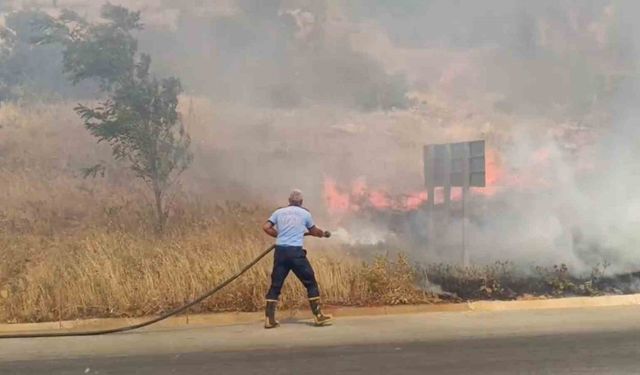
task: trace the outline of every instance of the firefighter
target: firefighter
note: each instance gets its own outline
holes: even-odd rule
[[[303,247],[303,237],[308,235],[320,238],[329,238],[332,234],[315,226],[310,212],[302,206],[303,202],[303,196],[300,190],[294,189],[289,196],[289,203],[287,207],[277,209],[263,226],[264,232],[276,239],[276,245],[273,268],[271,276],[271,286],[266,296],[265,325],[266,329],[278,327],[279,323],[275,318],[276,309],[283,283],[291,270],[306,288],[312,313],[314,317],[315,325],[322,326],[331,324],[332,317],[321,312],[320,293],[313,269],[306,256],[306,251]]]

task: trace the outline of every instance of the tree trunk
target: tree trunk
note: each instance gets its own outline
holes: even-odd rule
[[[162,190],[159,185],[155,180],[153,186],[155,200],[156,222],[155,229],[158,234],[162,234],[165,228],[166,220],[167,216],[164,209],[163,194]]]

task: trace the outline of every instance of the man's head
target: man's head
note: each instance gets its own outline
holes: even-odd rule
[[[298,189],[295,189],[291,191],[289,198],[289,204],[291,205],[298,206],[302,206],[303,202],[303,196],[302,191]]]

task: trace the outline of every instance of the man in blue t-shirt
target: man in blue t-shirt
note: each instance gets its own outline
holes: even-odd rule
[[[264,225],[263,230],[272,237],[276,238],[276,245],[273,270],[271,276],[271,286],[266,297],[265,328],[276,328],[279,324],[275,317],[276,308],[283,284],[288,274],[292,271],[306,288],[315,322],[318,326],[331,324],[331,316],[322,313],[320,305],[320,293],[313,269],[306,256],[306,252],[303,248],[303,237],[309,235],[321,238],[329,238],[331,234],[327,231],[323,231],[314,224],[313,219],[309,211],[302,207],[303,199],[301,190],[292,190],[289,199],[289,206],[276,210]]]

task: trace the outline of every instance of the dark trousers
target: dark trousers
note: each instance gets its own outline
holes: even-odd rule
[[[278,300],[283,284],[290,271],[292,271],[305,287],[309,298],[315,298],[319,297],[319,290],[314,271],[306,256],[306,252],[302,247],[280,246],[276,246],[274,257],[274,263],[271,278],[271,286],[265,299],[272,300]]]

